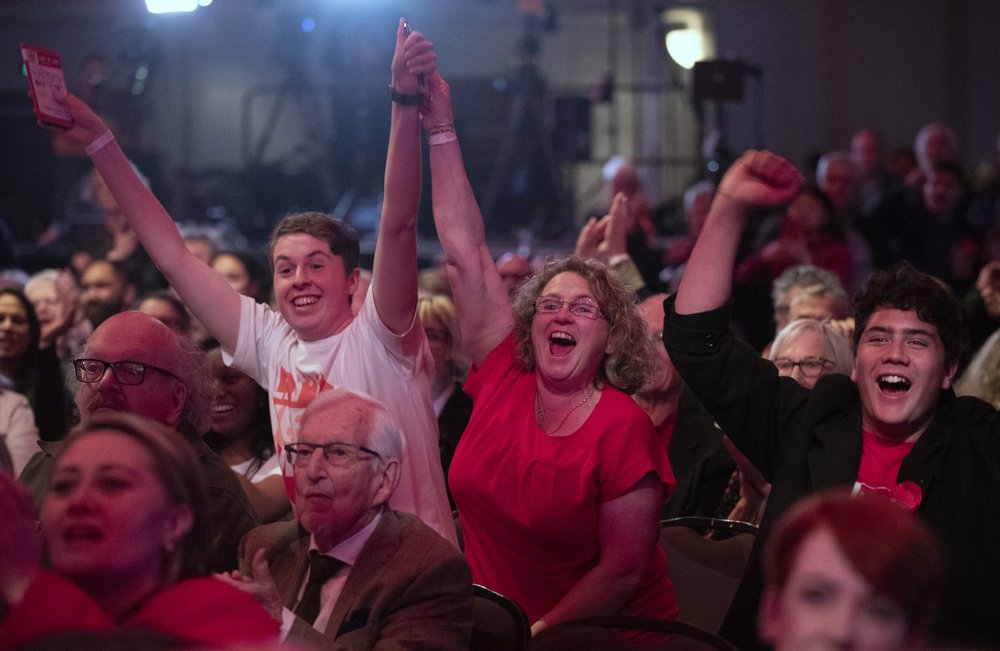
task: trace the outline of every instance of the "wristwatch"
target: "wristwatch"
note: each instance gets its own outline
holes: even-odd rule
[[[407,94],[397,91],[390,85],[388,88],[390,99],[394,102],[404,106],[415,106],[420,104],[422,100],[422,94]]]

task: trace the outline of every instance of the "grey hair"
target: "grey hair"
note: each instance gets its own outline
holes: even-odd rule
[[[311,415],[317,411],[352,401],[362,402],[371,409],[371,424],[367,439],[367,446],[379,453],[383,460],[394,459],[402,462],[404,451],[404,444],[401,428],[382,403],[366,393],[339,388],[322,391],[307,407],[300,423],[300,428]]]
[[[186,398],[182,416],[200,436],[209,430],[211,422],[212,384],[212,373],[204,350],[189,336],[171,331],[177,338],[177,348],[175,362],[176,374],[186,386]]]
[[[821,285],[828,288],[833,293],[838,292],[847,296],[842,284],[835,274],[829,271],[810,264],[792,266],[773,281],[772,298],[773,304],[776,309],[785,292],[794,287],[807,287],[815,285]]]
[[[852,170],[855,170],[855,166],[851,157],[847,151],[840,150],[836,150],[827,153],[820,157],[817,163],[815,176],[817,183],[821,184],[827,175],[830,163],[838,160],[846,162]]]
[[[63,304],[72,306],[76,303],[79,297],[79,289],[76,283],[68,283],[61,287],[58,281],[61,275],[61,271],[54,269],[44,269],[30,276],[25,284],[25,292],[26,294],[40,284],[47,283],[51,283],[56,290],[57,295],[59,299]]]
[[[831,355],[834,366],[832,372],[849,375],[852,367],[852,355],[850,342],[844,334],[835,328],[826,320],[822,321],[811,319],[798,319],[785,326],[776,336],[770,350],[769,360],[773,361],[780,356],[779,352],[785,349],[801,336],[806,333],[813,332],[820,336]]]

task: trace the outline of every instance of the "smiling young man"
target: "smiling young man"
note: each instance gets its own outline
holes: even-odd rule
[[[188,251],[171,217],[137,177],[105,125],[76,97],[66,100],[76,124],[65,136],[84,146],[145,248],[187,305],[223,347],[226,362],[251,376],[270,393],[272,426],[279,455],[284,445],[294,440],[303,409],[324,389],[337,386],[366,392],[388,405],[407,433],[400,487],[393,495],[393,508],[414,513],[446,539],[457,542],[438,452],[436,424],[429,389],[433,364],[424,333],[416,316],[417,287],[416,225],[421,179],[419,104],[421,89],[418,77],[432,74],[436,61],[432,45],[417,32],[407,35],[400,20],[396,35],[396,48],[391,67],[392,109],[380,228],[375,252],[370,296],[354,318],[349,301],[358,284],[358,239],[350,227],[321,213],[301,213],[284,218],[275,230],[270,247],[277,312],[236,292],[223,277]]]
[[[731,280],[736,249],[748,208],[788,201],[798,189],[800,175],[787,161],[767,152],[748,152],[726,173],[676,297],[667,300],[664,339],[676,368],[713,417],[773,487],[761,525],[756,555],[778,516],[802,496],[827,487],[846,486],[858,492],[881,493],[920,515],[942,539],[949,566],[942,615],[935,633],[943,639],[993,647],[1000,643],[1000,561],[993,549],[1000,525],[990,514],[1000,494],[1000,416],[979,399],[956,398],[950,387],[960,353],[961,324],[958,303],[939,281],[904,264],[888,272],[875,273],[855,299],[856,348],[851,377],[832,373],[820,378],[811,391],[791,379],[779,377],[776,368],[729,332]],[[744,649],[757,645],[754,624],[762,580],[756,562],[752,562],[721,632]]]

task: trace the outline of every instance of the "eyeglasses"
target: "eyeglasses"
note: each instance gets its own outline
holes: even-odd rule
[[[125,361],[111,362],[95,359],[75,359],[73,363],[77,380],[86,383],[94,383],[100,381],[104,376],[108,368],[110,368],[116,381],[124,385],[139,385],[144,381],[146,370],[152,370],[177,380],[181,381],[179,377],[167,370],[145,363],[134,361]]]
[[[776,358],[773,363],[782,374],[790,374],[797,365],[800,369],[803,376],[810,378],[818,377],[823,371],[832,368],[835,362],[825,358],[807,357],[797,361],[793,361],[788,358]]]
[[[556,296],[542,296],[536,300],[535,307],[536,313],[543,314],[555,314],[559,312],[564,305],[568,305],[570,313],[574,316],[586,318],[594,320],[601,317],[602,313],[598,305],[592,300],[588,298],[581,298],[569,301]]]
[[[287,444],[284,448],[287,461],[295,467],[305,467],[317,449],[322,450],[324,461],[332,466],[340,468],[347,468],[356,463],[362,458],[362,452],[382,460],[381,455],[372,449],[347,443],[332,443],[321,445],[306,443]]]

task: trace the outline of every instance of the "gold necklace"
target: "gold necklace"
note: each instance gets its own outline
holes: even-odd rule
[[[593,396],[596,391],[596,387],[592,387],[589,393],[582,400],[569,410],[556,427],[550,431],[545,431],[545,423],[544,412],[539,394],[536,390],[536,398],[535,403],[539,427],[547,435],[551,435],[558,431],[565,423],[568,419],[570,415],[583,405]]]

